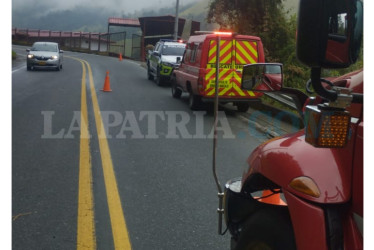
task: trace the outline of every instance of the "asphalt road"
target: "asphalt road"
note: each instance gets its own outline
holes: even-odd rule
[[[19,56],[12,69],[12,249],[131,249],[139,250],[158,249],[229,249],[230,240],[228,234],[220,237],[217,233],[217,192],[212,173],[213,140],[211,134],[213,123],[213,113],[210,105],[200,112],[190,112],[187,103],[187,95],[183,95],[181,100],[174,99],[168,86],[160,87],[146,78],[146,70],[137,62],[93,55],[65,52],[63,69],[59,71],[42,70],[26,71],[25,58],[25,47],[12,46]],[[252,126],[247,119],[251,114],[238,114],[233,107],[220,107],[219,132],[217,159],[218,175],[222,185],[229,179],[241,175],[246,166],[246,158],[255,147],[267,139],[266,135]],[[107,70],[109,72],[111,92],[102,92]],[[254,110],[251,117],[259,117]]]

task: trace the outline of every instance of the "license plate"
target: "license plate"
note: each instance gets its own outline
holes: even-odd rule
[[[39,65],[46,65],[46,62],[39,62]]]

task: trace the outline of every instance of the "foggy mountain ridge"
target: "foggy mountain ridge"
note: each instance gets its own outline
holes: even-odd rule
[[[114,10],[110,8],[81,6],[76,6],[70,9],[53,11],[47,10],[45,6],[41,6],[41,4],[38,0],[36,4],[27,8],[15,8],[13,5],[12,16],[12,28],[61,31],[99,32],[103,33],[107,32],[107,22],[109,17],[115,17],[134,18],[152,16],[175,15],[175,4],[169,6],[156,9],[148,4],[145,8],[125,14],[125,10],[118,9]],[[180,17],[201,22],[201,30],[208,29],[209,26],[206,22],[206,17],[211,0],[194,0],[196,2],[180,5],[179,14]],[[296,13],[298,4],[298,0],[284,0],[284,4],[285,10],[290,10],[291,14]]]
[[[15,28],[41,29],[42,30],[69,31],[107,32],[107,22],[109,17],[118,16],[118,13],[113,12],[100,8],[81,8],[77,7],[70,10],[56,11],[43,15],[30,15],[30,10],[13,10],[12,17],[12,27]]]
[[[88,8],[78,7],[68,10],[54,11],[44,14],[43,11],[38,10],[38,5],[29,9],[13,9],[12,14],[12,28],[35,29],[45,30],[68,31],[102,32],[107,32],[107,22],[109,17],[113,17],[136,18],[144,16],[152,16],[175,15],[175,6],[161,8],[159,9],[147,8],[135,11],[131,13],[127,14],[120,10],[114,11],[107,8],[94,7]],[[192,7],[195,3],[191,3],[180,7],[180,13],[187,9]]]

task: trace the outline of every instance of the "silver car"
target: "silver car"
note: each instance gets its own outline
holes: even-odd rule
[[[63,55],[63,51],[59,49],[58,43],[50,42],[35,42],[31,49],[26,49],[27,53],[27,71],[39,67],[48,68],[52,68],[58,70],[62,69]]]

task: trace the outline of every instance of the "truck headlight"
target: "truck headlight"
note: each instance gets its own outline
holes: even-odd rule
[[[30,54],[26,56],[30,59],[34,58],[34,55],[32,54]]]

